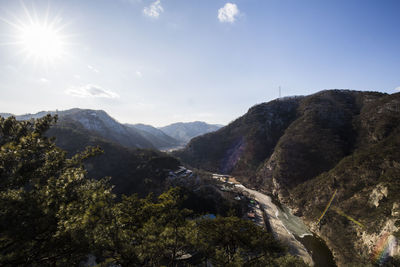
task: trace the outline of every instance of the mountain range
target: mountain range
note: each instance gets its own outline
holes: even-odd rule
[[[16,116],[17,120],[27,120],[40,118],[47,115],[58,115],[58,121],[45,133],[50,137],[55,137],[55,141],[58,146],[67,151],[69,155],[73,155],[84,150],[88,146],[99,146],[105,153],[89,159],[84,162],[90,176],[99,179],[103,177],[111,177],[111,182],[114,186],[114,192],[118,195],[124,194],[129,195],[136,193],[143,197],[150,193],[159,194],[167,189],[166,178],[171,170],[176,170],[180,164],[178,160],[158,150],[175,148],[183,145],[187,141],[172,138],[159,129],[148,125],[138,124],[133,125],[120,123],[101,110],[78,109],[77,108],[64,111],[44,111],[33,114],[28,114]],[[9,113],[1,113],[0,116],[4,117],[15,116]],[[204,123],[205,131],[209,130],[208,124]],[[197,127],[196,130],[199,135],[202,131]],[[186,128],[190,131],[190,127]]]
[[[195,167],[214,172],[234,175],[240,182],[272,195],[303,219],[314,232],[324,239],[332,251],[339,266],[351,266],[359,264],[368,264],[375,260],[376,254],[383,253],[379,244],[386,244],[400,238],[400,93],[390,95],[381,93],[344,90],[326,90],[312,95],[277,99],[273,101],[254,106],[244,115],[218,131],[192,139],[184,149],[174,153],[184,162]],[[332,205],[328,204],[332,198]]]
[[[33,114],[15,115],[8,113],[0,113],[0,116],[5,117],[14,116],[19,120],[26,120],[43,117],[47,114],[58,115],[58,120],[57,127],[68,127],[88,131],[93,135],[121,145],[130,148],[142,148],[164,150],[178,148],[184,146],[192,138],[219,129],[223,125],[213,125],[202,122],[175,123],[161,128],[157,128],[150,125],[140,124],[121,124],[102,110],[95,110],[74,108],[69,110],[61,111],[43,111]]]

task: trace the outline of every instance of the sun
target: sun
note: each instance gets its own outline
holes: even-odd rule
[[[46,10],[43,15],[39,15],[33,8],[30,12],[23,4],[23,9],[26,15],[21,17],[13,16],[13,19],[6,19],[2,18],[0,19],[10,25],[13,30],[12,37],[9,43],[18,47],[20,54],[25,55],[25,60],[32,59],[36,62],[34,63],[40,62],[47,66],[48,64],[53,63],[64,58],[67,54],[67,47],[69,44],[69,36],[64,33],[64,29],[66,25],[62,23],[61,17],[57,16],[50,18],[49,9]]]
[[[40,60],[49,61],[53,61],[62,57],[65,52],[65,45],[62,36],[59,31],[51,26],[44,23],[34,22],[26,25],[22,25],[19,29],[18,42],[21,46],[22,50],[28,57],[32,57]]]

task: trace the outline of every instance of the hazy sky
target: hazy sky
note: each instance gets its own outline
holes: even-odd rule
[[[121,122],[144,123],[160,126],[173,122],[201,120],[213,123],[225,124],[245,113],[252,105],[278,98],[278,87],[282,86],[282,95],[304,95],[331,88],[348,88],[358,90],[370,90],[394,93],[400,85],[400,1],[378,0],[230,0],[60,0],[32,1],[0,0],[0,111],[18,114],[77,107],[104,110]]]

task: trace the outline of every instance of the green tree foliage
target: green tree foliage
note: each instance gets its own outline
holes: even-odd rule
[[[100,152],[99,148],[91,148],[69,159],[65,157],[65,152],[55,146],[52,140],[42,135],[56,119],[50,116],[34,121],[17,122],[13,117],[6,119],[0,118],[0,142],[1,146],[0,155],[0,247],[1,251],[0,260],[1,264],[16,265],[43,265],[59,263],[75,264],[92,250],[93,242],[88,242],[102,230],[104,220],[108,216],[106,207],[112,202],[113,196],[111,192],[111,188],[105,180],[97,181],[86,178],[86,172],[82,165],[82,160]]]
[[[157,197],[151,195],[141,199],[137,195],[125,196],[116,200],[108,179],[96,180],[89,178],[82,161],[101,153],[100,147],[88,148],[84,151],[71,157],[66,157],[66,152],[57,147],[52,139],[43,135],[50,126],[56,122],[56,117],[47,116],[41,119],[29,121],[17,121],[12,117],[5,119],[0,117],[0,266],[75,266],[81,264],[91,254],[96,256],[96,261],[102,266],[108,266],[112,263],[124,266],[180,266],[184,264],[199,265],[208,261],[218,266],[276,266],[276,261],[289,262],[284,256],[284,249],[264,230],[250,222],[234,217],[219,217],[215,220],[197,219],[190,210],[184,209],[185,191],[179,188],[173,188]]]
[[[194,220],[188,220],[191,213],[189,210],[182,209],[181,206],[183,200],[182,191],[178,188],[173,188],[159,196],[155,201],[151,195],[144,199],[141,199],[134,195],[128,197],[124,196],[121,202],[116,204],[114,210],[116,217],[113,227],[114,231],[112,237],[108,250],[105,254],[110,258],[119,263],[125,266],[137,265],[144,266],[157,266],[161,264],[172,264],[186,251],[193,250],[194,244]]]
[[[203,253],[207,259],[217,266],[266,266],[272,263],[273,259],[281,255],[284,251],[282,247],[273,239],[272,235],[268,233],[261,228],[250,221],[246,221],[236,217],[219,217],[215,219],[206,219],[200,220],[198,224],[199,228],[199,244]]]

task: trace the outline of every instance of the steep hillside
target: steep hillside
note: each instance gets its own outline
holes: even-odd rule
[[[131,128],[135,129],[140,132],[141,135],[145,138],[150,141],[153,146],[161,150],[165,150],[175,148],[180,146],[180,141],[177,140],[166,134],[162,131],[150,125],[142,124],[124,124],[127,126]]]
[[[372,263],[371,256],[380,239],[393,240],[394,236],[399,237],[400,175],[399,150],[400,100],[400,94],[387,95],[380,93],[343,90],[329,90],[305,97],[276,100],[253,107],[242,117],[220,130],[194,139],[181,151],[176,154],[184,161],[197,167],[213,171],[233,174],[241,181],[277,196],[280,201],[288,205],[325,239],[333,251],[339,265],[344,266],[349,263]],[[321,224],[315,224],[336,189],[337,195]],[[395,254],[396,246],[390,253]]]
[[[296,112],[300,98],[291,98],[284,101],[277,100],[252,107],[246,114],[220,130],[195,138],[187,145],[185,149],[176,153],[177,156],[181,157],[184,161],[193,166],[211,171],[223,173],[229,173],[241,176],[254,176],[255,172],[258,167],[266,158],[270,156],[277,142],[285,130],[296,117]]]
[[[365,103],[378,99],[382,94],[377,93],[331,90],[333,91],[324,91],[304,98],[301,102],[297,110],[297,117],[280,138],[274,150],[274,152],[267,160],[258,174],[259,179],[256,183],[264,187],[269,185],[271,189],[279,188],[279,194],[283,194],[285,190],[292,188],[299,184],[312,178],[323,172],[328,170],[335,166],[342,158],[352,153],[356,147],[357,143],[358,129],[356,119]]]
[[[211,132],[215,131],[222,127],[222,125],[218,125],[208,124],[204,122],[197,121],[195,122],[190,122],[186,123],[178,122],[180,123],[175,123],[159,128],[161,130],[168,135],[179,141],[183,145],[189,142],[192,138]]]
[[[290,197],[284,199],[292,206],[297,209],[299,214],[306,218],[321,236],[328,241],[334,252],[338,254],[339,263],[360,262],[367,263],[372,261],[388,259],[390,255],[383,253],[399,254],[399,248],[394,245],[396,238],[400,241],[400,148],[400,94],[395,94],[382,97],[374,101],[368,100],[361,110],[360,115],[355,117],[354,122],[357,133],[356,148],[352,154],[342,159],[336,166],[312,179],[290,190]],[[332,207],[326,214],[321,224],[316,226],[316,220],[331,196],[336,189],[337,191]],[[382,243],[390,249],[385,252],[380,250]],[[358,224],[348,218],[354,219]]]

